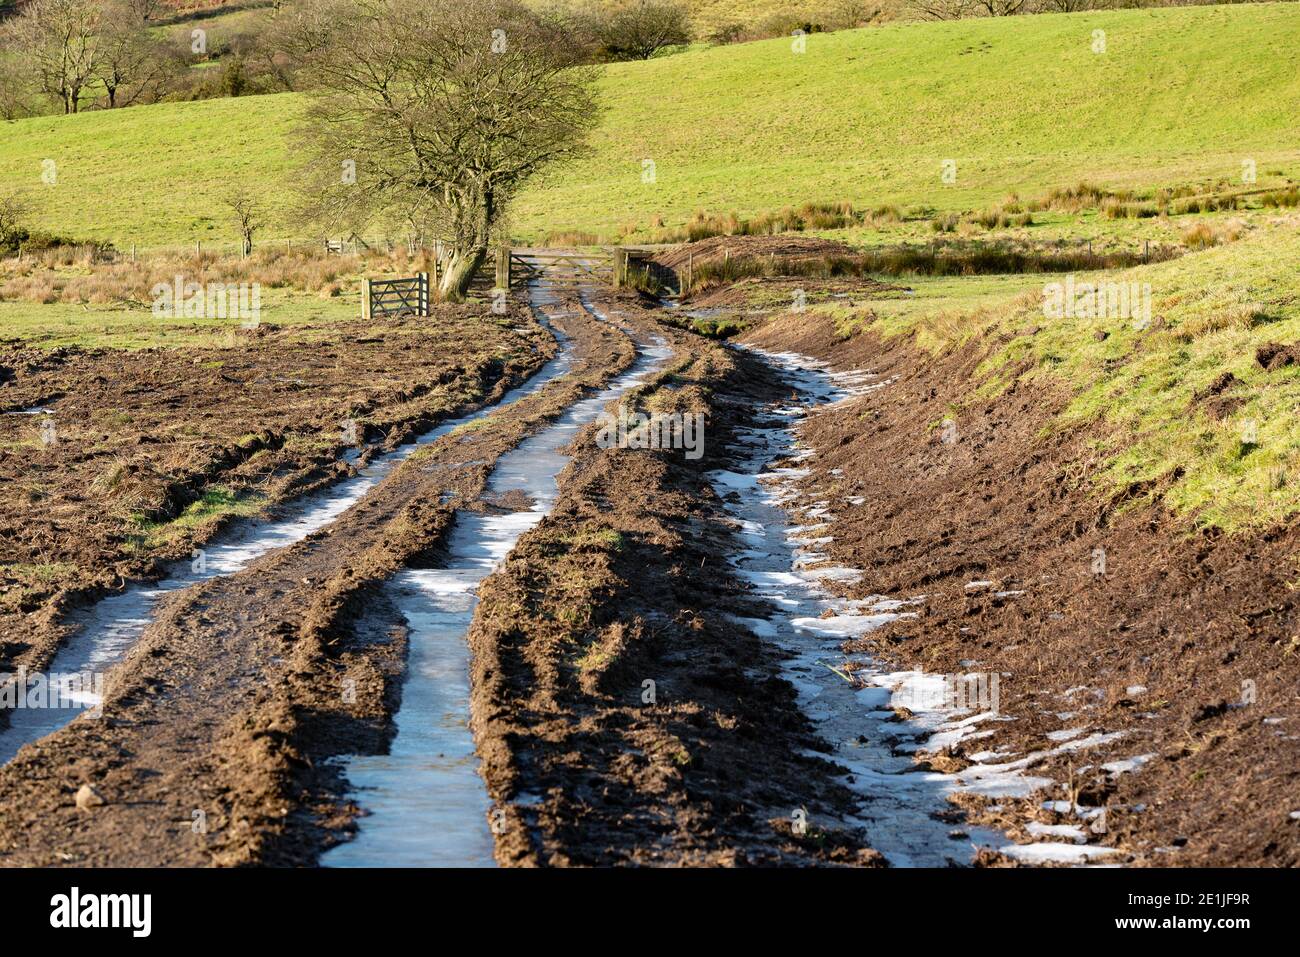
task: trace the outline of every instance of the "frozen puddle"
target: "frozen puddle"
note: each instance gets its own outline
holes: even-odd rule
[[[359,819],[356,839],[332,848],[322,858],[322,865],[335,867],[424,866],[492,867],[494,842],[488,820],[491,803],[477,771],[478,762],[469,726],[469,650],[466,637],[477,603],[476,588],[504,559],[520,536],[546,516],[558,496],[558,475],[570,459],[560,452],[584,427],[596,420],[605,405],[642,381],[672,353],[661,340],[643,350],[632,367],[603,390],[571,406],[559,419],[500,458],[488,482],[487,495],[522,489],[533,502],[531,510],[507,514],[459,513],[448,539],[446,568],[402,571],[388,586],[406,621],[410,635],[409,661],[390,752],[382,755],[355,755],[343,760],[345,774],[367,814]]]
[[[879,597],[855,602],[837,598],[825,587],[828,581],[854,581],[861,575],[854,570],[826,566],[816,547],[829,543],[834,516],[824,502],[799,509],[791,483],[810,473],[800,468],[764,469],[770,460],[807,458],[797,447],[792,426],[809,410],[805,406],[786,405],[773,409],[762,426],[741,434],[733,450],[741,461],[736,471],[714,472],[710,477],[720,495],[740,494],[725,505],[737,522],[747,549],[731,559],[738,575],[775,608],[772,618],[743,622],[790,653],[783,672],[796,688],[801,706],[833,749],[832,760],[842,765],[863,799],[857,817],[845,823],[862,825],[872,846],[896,866],[943,866],[970,861],[978,844],[1006,843],[1002,834],[958,829],[941,819],[949,816],[946,781],[917,769],[912,756],[931,729],[897,721],[891,707],[894,690],[860,671],[851,678],[843,669],[842,641],[863,635],[909,612],[909,602]],[[782,369],[804,398],[817,406],[843,401],[882,385],[867,373],[836,374],[793,354],[763,354]],[[799,514],[791,520],[787,507]],[[860,687],[863,677],[873,686]]]
[[[532,393],[569,370],[573,361],[572,350],[562,346],[561,352],[525,383],[508,392],[496,405],[445,422],[407,444],[377,458],[352,477],[281,509],[282,519],[240,522],[205,546],[202,564],[183,562],[170,567],[158,584],[132,586],[122,593],[100,601],[71,621],[79,628],[58,652],[49,669],[50,680],[60,688],[63,707],[14,708],[8,711],[9,726],[0,732],[0,763],[9,762],[23,745],[51,733],[81,715],[93,716],[106,670],[121,660],[153,618],[159,600],[168,594],[216,577],[234,574],[270,551],[298,542],[331,523],[359,500],[417,448],[438,439],[462,425]],[[28,678],[29,694],[35,682],[35,675]]]
[[[878,596],[862,600],[839,599],[825,585],[831,581],[852,582],[862,577],[857,570],[830,566],[818,549],[833,539],[834,513],[826,501],[804,502],[794,484],[809,471],[797,468],[764,469],[775,458],[798,462],[813,454],[797,445],[795,426],[811,409],[847,401],[888,384],[867,372],[834,373],[822,362],[792,353],[761,353],[782,371],[808,404],[774,407],[760,426],[740,435],[732,450],[739,458],[738,470],[711,473],[719,495],[739,494],[726,504],[746,548],[730,559],[739,576],[774,607],[770,619],[743,621],[759,635],[774,641],[790,655],[783,670],[797,691],[800,705],[833,749],[833,756],[862,798],[858,814],[845,823],[862,825],[871,845],[896,866],[937,866],[969,862],[979,847],[996,848],[1027,863],[1100,861],[1116,851],[1084,843],[1080,829],[1062,825],[1028,832],[1040,842],[1019,847],[994,830],[956,824],[947,795],[964,790],[992,797],[1024,797],[1055,782],[1025,773],[1036,761],[1059,750],[1075,750],[1114,739],[1109,735],[1092,735],[1014,760],[990,750],[974,756],[978,762],[955,774],[922,770],[914,763],[917,752],[937,753],[956,743],[993,736],[988,724],[1009,719],[977,700],[964,710],[954,707],[950,678],[918,672],[891,673],[855,656],[858,668],[850,676],[840,645],[909,613],[925,596],[901,599]],[[900,721],[894,709],[906,708],[913,717]],[[987,693],[992,676],[982,676]]]

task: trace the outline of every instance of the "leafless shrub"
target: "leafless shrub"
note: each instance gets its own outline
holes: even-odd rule
[[[689,19],[686,9],[672,0],[622,0],[614,5],[592,5],[577,17],[579,27],[591,36],[600,55],[607,60],[644,60],[667,48],[688,43],[692,35]]]

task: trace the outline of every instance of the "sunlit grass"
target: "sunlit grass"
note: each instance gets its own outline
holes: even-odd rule
[[[793,53],[788,38],[724,47],[698,47],[682,54],[606,68],[600,91],[606,108],[589,158],[550,176],[523,195],[511,220],[517,236],[533,240],[558,229],[606,235],[657,217],[678,226],[698,209],[750,215],[816,199],[964,211],[988,207],[1014,192],[1026,198],[1087,178],[1112,186],[1178,185],[1207,179],[1239,181],[1246,157],[1255,161],[1260,177],[1300,170],[1294,120],[1300,105],[1300,8],[1293,4],[1249,4],[902,24],[810,36],[805,54]],[[295,155],[287,137],[304,104],[300,94],[282,94],[37,118],[0,126],[0,189],[24,187],[37,207],[37,225],[68,235],[147,245],[234,242],[237,234],[221,199],[240,186],[261,197],[271,212],[267,236],[306,238],[311,229],[292,214]],[[1148,235],[1146,223],[1087,219],[1095,235]],[[958,163],[955,184],[939,180],[944,159]],[[42,162],[55,160],[57,184],[42,183]],[[1107,53],[1092,53],[1093,30],[1106,31]],[[654,182],[643,182],[644,160],[654,162]],[[889,225],[904,237],[924,224]],[[1048,215],[1043,232],[1059,228]],[[871,242],[870,230],[852,237]]]
[[[1039,383],[1069,398],[1053,429],[1104,423],[1095,478],[1106,495],[1126,494],[1140,502],[1159,495],[1168,506],[1205,524],[1229,529],[1280,522],[1300,510],[1300,365],[1267,371],[1256,362],[1256,349],[1267,342],[1300,342],[1300,274],[1280,264],[1300,262],[1300,216],[1292,215],[1229,244],[1163,263],[1113,273],[1081,275],[1076,280],[1151,283],[1152,318],[1148,327],[1138,317],[1048,318],[1043,311],[1044,285],[1062,277],[982,277],[914,280],[913,292],[856,308],[832,307],[837,329],[845,336],[866,328],[888,337],[913,333],[921,346],[939,352],[976,340],[990,353],[977,371],[971,403],[999,394],[1015,381]],[[1217,420],[1195,396],[1227,372],[1237,381],[1222,393],[1241,402]]]

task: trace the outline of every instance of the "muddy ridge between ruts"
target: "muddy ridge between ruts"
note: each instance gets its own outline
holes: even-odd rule
[[[133,582],[155,579],[171,561],[186,560],[228,525],[228,515],[174,521],[215,493],[249,509],[268,509],[354,474],[376,456],[413,439],[444,419],[491,403],[539,368],[553,352],[553,340],[524,309],[496,317],[483,308],[439,306],[432,317],[233,330],[228,347],[128,350],[0,346],[0,410],[49,409],[53,414],[0,414],[0,438],[8,448],[0,457],[0,673],[44,671],[68,632],[68,614]],[[42,426],[49,421],[54,441],[42,442]]]
[[[401,621],[383,611],[380,584],[398,569],[432,554],[458,508],[494,507],[478,500],[495,458],[630,364],[636,349],[626,335],[571,304],[552,320],[572,340],[577,356],[569,374],[416,452],[324,531],[264,557],[241,572],[186,590],[167,602],[125,661],[109,675],[103,719],[77,722],[21,752],[0,774],[0,863],[11,865],[216,865],[312,863],[356,811],[342,800],[343,785],[327,757],[382,747],[391,728],[406,653],[401,629],[376,629],[372,623]],[[73,797],[83,783],[93,787],[104,803],[79,811]]]
[[[980,725],[991,735],[967,738],[933,754],[917,755],[938,771],[959,772],[976,761],[1016,761],[1084,736],[1117,734],[1086,749],[1044,757],[1027,770],[1057,782],[1026,799],[957,798],[974,820],[1010,832],[1022,846],[1042,839],[1043,826],[1082,828],[1096,842],[1120,851],[1111,861],[1154,866],[1300,864],[1295,795],[1300,778],[1300,653],[1295,652],[1300,600],[1293,586],[1296,525],[1230,536],[1198,531],[1157,504],[1138,504],[1142,489],[1107,500],[1087,479],[1098,429],[1045,429],[1066,398],[1021,385],[992,400],[970,402],[982,354],[978,343],[935,356],[902,339],[836,335],[829,320],[786,312],[743,337],[757,346],[815,357],[840,370],[870,369],[885,386],[809,418],[799,435],[816,454],[798,464],[811,473],[798,482],[803,502],[829,501],[837,517],[821,550],[834,563],[864,571],[861,583],[840,587],[845,598],[924,596],[916,617],[899,619],[845,646],[846,652],[937,674],[1000,673],[1001,720]],[[958,439],[947,443],[935,423],[954,414]]]
[[[762,363],[694,336],[665,328],[679,354],[676,363],[625,402],[641,412],[706,414],[704,457],[689,459],[684,451],[598,447],[595,426],[575,440],[554,510],[520,539],[503,567],[484,582],[470,636],[472,656],[472,722],[488,789],[499,810],[496,857],[503,866],[884,864],[857,827],[795,826],[794,810],[804,808],[810,820],[843,820],[856,805],[839,768],[815,756],[828,750],[797,706],[794,688],[781,676],[781,653],[732,618],[767,614],[735,577],[725,558],[743,547],[705,473],[726,464],[728,436],[781,394],[778,381]]]

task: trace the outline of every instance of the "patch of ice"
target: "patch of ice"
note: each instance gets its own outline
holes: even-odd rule
[[[1140,767],[1156,756],[1153,752],[1124,759],[1101,764],[1101,769],[1112,774],[1119,774],[1133,771]]]
[[[1087,844],[1087,837],[1083,829],[1076,825],[1060,824],[1052,825],[1035,822],[1029,822],[1026,826],[1026,831],[1035,838],[1067,838],[1077,845]]]
[[[1051,732],[1046,735],[1048,739],[1059,742],[1069,740],[1078,736],[1086,731],[1086,727],[1076,727],[1078,728],[1063,729]]]
[[[1120,853],[1115,848],[1048,842],[1023,845],[1011,845],[999,848],[1000,852],[1009,857],[1028,863],[1063,863],[1078,864],[1103,859]]]
[[[878,615],[839,615],[829,618],[798,617],[791,620],[791,624],[797,629],[812,633],[843,638],[859,637],[870,632],[899,617],[892,614]]]

